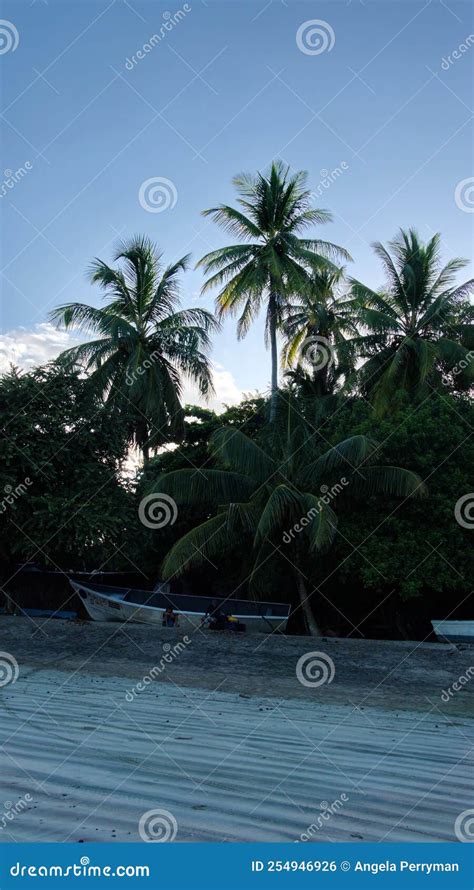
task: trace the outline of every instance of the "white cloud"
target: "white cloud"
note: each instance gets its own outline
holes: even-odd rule
[[[212,372],[215,394],[206,402],[199,394],[197,388],[189,385],[184,387],[183,396],[183,404],[197,404],[214,410],[220,412],[228,405],[238,404],[244,395],[238,387],[232,374],[221,365],[217,363],[213,363]]]
[[[45,322],[28,329],[21,327],[0,335],[0,373],[8,371],[11,363],[22,369],[29,370],[36,366],[45,364],[55,358],[63,351],[77,342],[69,332],[59,331],[51,323]]]
[[[70,332],[57,330],[49,321],[35,325],[32,329],[18,328],[0,335],[0,373],[8,372],[11,363],[24,370],[29,370],[38,365],[43,365],[57,357],[60,353],[80,341]],[[189,385],[184,386],[183,402],[205,406],[221,412],[225,405],[238,404],[242,398],[242,393],[235,381],[233,375],[220,364],[214,363],[212,372],[215,390],[215,395],[207,403],[200,397],[196,388]]]

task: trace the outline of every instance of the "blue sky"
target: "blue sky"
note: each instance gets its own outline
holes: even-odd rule
[[[273,158],[283,158],[293,169],[307,169],[317,205],[332,210],[335,222],[319,229],[320,235],[345,246],[355,258],[350,271],[374,287],[381,283],[380,269],[369,245],[375,239],[386,241],[402,226],[415,225],[426,238],[440,229],[445,257],[471,255],[473,235],[472,192],[455,201],[457,184],[474,176],[472,112],[474,47],[464,43],[474,31],[472,2],[399,0],[308,2],[285,0],[142,2],[138,0],[17,0],[3,4],[1,16],[8,24],[0,56],[4,128],[2,170],[26,170],[13,187],[2,191],[2,297],[0,355],[28,364],[52,354],[66,343],[44,326],[49,308],[72,299],[99,303],[99,294],[86,282],[85,271],[93,255],[109,260],[118,237],[143,232],[155,239],[169,261],[191,251],[194,260],[228,240],[213,223],[199,215],[202,208],[233,200],[232,175],[266,168]],[[224,397],[268,386],[269,358],[263,346],[263,325],[259,322],[243,342],[235,341],[235,323],[230,319],[216,340],[213,357],[221,370],[219,382]],[[173,205],[158,213],[148,211],[138,200],[143,181],[167,178]],[[200,297],[201,273],[190,271],[184,280],[184,303],[213,307],[212,296]],[[185,9],[184,15],[141,60],[136,54],[176,11]],[[306,28],[298,46],[297,29],[317,18],[327,47],[305,43]],[[326,190],[322,184],[326,172],[343,169]]]

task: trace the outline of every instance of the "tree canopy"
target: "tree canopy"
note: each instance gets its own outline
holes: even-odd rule
[[[426,637],[432,617],[464,616],[474,568],[470,538],[473,522],[459,521],[459,508],[472,494],[474,350],[473,280],[457,281],[466,263],[458,257],[442,263],[439,234],[424,243],[414,229],[401,229],[388,246],[373,244],[387,279],[381,289],[367,285],[340,264],[351,260],[344,248],[318,238],[314,228],[331,220],[330,212],[314,208],[306,174],[274,161],[269,172],[235,177],[238,207],[221,203],[203,212],[240,242],[208,252],[197,264],[205,273],[204,291],[217,288],[217,319],[206,309],[181,306],[182,280],[190,264],[188,255],[167,264],[151,238],[139,235],[118,245],[112,265],[95,258],[89,279],[103,291],[102,307],[72,301],[55,309],[51,316],[59,325],[81,331],[85,339],[46,366],[23,372],[14,368],[0,378],[0,561],[4,585],[9,585],[18,564],[31,562],[58,570],[135,570],[149,587],[164,575],[178,588],[210,595],[256,597],[293,603],[295,631]],[[191,380],[204,401],[213,389],[211,347],[222,317],[238,315],[237,337],[243,337],[262,309],[273,360],[269,393],[252,393],[218,413],[202,405],[183,405],[183,382]],[[143,521],[143,499],[157,495],[175,499],[174,522],[154,525]],[[278,354],[280,347],[284,377],[278,382]]]

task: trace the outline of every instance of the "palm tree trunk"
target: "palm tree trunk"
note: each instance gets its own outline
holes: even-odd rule
[[[144,467],[149,461],[150,454],[149,441],[149,436],[148,425],[145,419],[140,419],[136,422],[135,433],[135,440],[142,454]]]
[[[271,388],[270,411],[270,424],[275,421],[276,415],[278,388],[278,359],[277,336],[277,325],[276,304],[275,295],[271,293],[269,304],[269,328],[271,355]]]
[[[308,633],[312,636],[317,637],[322,637],[322,632],[314,617],[304,578],[297,570],[296,575],[298,594]]]

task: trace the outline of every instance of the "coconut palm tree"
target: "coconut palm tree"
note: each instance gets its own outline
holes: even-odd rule
[[[460,285],[454,283],[455,275],[467,264],[466,260],[455,258],[442,267],[440,259],[440,237],[438,233],[424,245],[415,230],[401,230],[387,247],[378,242],[373,245],[376,254],[382,262],[387,279],[386,288],[377,293],[355,279],[351,279],[354,316],[365,332],[352,340],[352,348],[365,361],[358,375],[364,391],[371,396],[379,413],[386,411],[397,391],[404,390],[415,398],[426,393],[428,385],[439,386],[444,381],[456,379],[456,387],[466,388],[473,384],[474,372],[472,350],[474,338],[473,310],[467,299],[474,288],[473,278]]]
[[[210,334],[219,327],[212,314],[200,308],[179,309],[179,276],[187,267],[190,257],[186,256],[165,268],[162,263],[162,255],[150,239],[139,236],[119,245],[113,261],[119,264],[116,269],[96,258],[90,270],[90,282],[100,284],[107,304],[101,309],[80,303],[70,303],[56,308],[51,314],[51,320],[66,328],[77,328],[85,334],[94,334],[98,336],[64,352],[60,358],[68,364],[81,364],[90,374],[90,384],[130,420],[130,438],[141,449],[145,462],[149,457],[149,451],[168,439],[181,433],[183,426],[183,412],[181,404],[182,376],[197,384],[201,394],[205,396],[212,392],[211,370],[207,354],[210,347]]]
[[[344,268],[328,269],[323,268],[312,273],[307,287],[292,296],[292,300],[285,309],[282,327],[285,338],[282,354],[282,365],[297,370],[286,374],[291,381],[304,383],[310,379],[312,396],[323,398],[332,394],[336,388],[338,380],[352,370],[349,342],[349,338],[357,335],[358,331],[352,313],[352,300],[339,291],[344,278]]]
[[[162,571],[165,578],[181,575],[193,567],[232,552],[237,542],[249,542],[249,553],[253,551],[250,589],[257,593],[268,582],[273,570],[290,565],[294,576],[296,599],[303,612],[309,633],[320,636],[320,630],[311,606],[312,592],[306,585],[312,562],[319,552],[329,547],[336,533],[337,520],[334,508],[337,498],[364,497],[379,493],[403,497],[423,494],[423,486],[417,474],[397,467],[375,465],[376,444],[364,436],[356,435],[315,457],[315,437],[301,420],[295,421],[293,408],[289,404],[285,435],[272,437],[274,448],[263,448],[237,429],[221,428],[211,438],[211,453],[222,468],[203,470],[199,473],[185,469],[168,473],[157,480],[153,490],[172,496],[177,504],[198,504],[208,509],[209,518],[178,540],[165,558]]]
[[[287,295],[304,287],[308,280],[308,272],[333,266],[329,258],[350,258],[346,251],[332,243],[301,236],[310,225],[331,221],[331,215],[328,211],[312,208],[306,173],[300,172],[291,177],[289,168],[280,162],[273,162],[269,176],[241,174],[233,181],[238,193],[239,209],[223,204],[204,211],[204,215],[212,217],[224,230],[238,237],[243,243],[218,249],[204,256],[198,263],[209,277],[203,286],[203,292],[216,286],[220,289],[216,300],[218,317],[239,314],[237,329],[238,338],[244,337],[262,307],[266,308],[265,336],[271,350],[271,396],[270,419],[275,420],[278,379],[277,331],[281,324]]]

